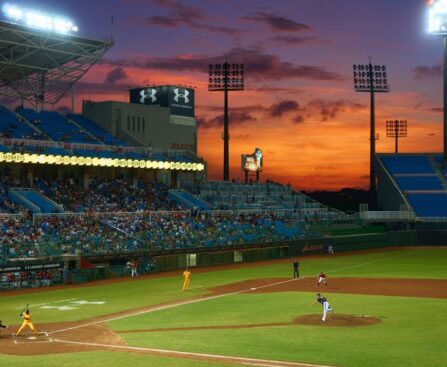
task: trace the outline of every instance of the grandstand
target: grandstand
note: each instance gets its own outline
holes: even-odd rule
[[[447,187],[446,172],[441,163],[443,158],[438,154],[377,154],[378,180],[378,196],[379,206],[382,210],[389,211],[399,211],[404,207],[414,212],[415,216],[421,220],[428,221],[432,220],[436,221],[445,220],[447,217]]]

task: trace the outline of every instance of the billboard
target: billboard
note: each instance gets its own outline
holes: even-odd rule
[[[176,86],[155,86],[151,87],[129,89],[130,102],[132,103],[148,105],[155,105],[169,108],[172,115],[191,117],[195,117],[194,105],[195,107],[195,91],[191,88]]]
[[[261,172],[263,169],[263,153],[261,149],[256,147],[254,153],[250,154],[242,154],[241,157],[241,165],[242,171]]]

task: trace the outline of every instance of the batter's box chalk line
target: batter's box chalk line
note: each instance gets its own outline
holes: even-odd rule
[[[44,343],[53,342],[53,341],[49,336],[47,332],[39,332],[38,335],[30,335],[18,336],[14,334],[12,335],[14,343],[15,344],[27,344]]]

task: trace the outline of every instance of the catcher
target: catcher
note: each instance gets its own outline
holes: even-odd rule
[[[16,334],[16,336],[20,336],[19,335],[26,326],[30,328],[34,333],[36,335],[38,335],[38,331],[33,324],[31,315],[29,310],[28,307],[25,311],[20,314],[20,316],[23,320],[22,324]]]

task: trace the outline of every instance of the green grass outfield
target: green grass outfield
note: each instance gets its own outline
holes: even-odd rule
[[[213,330],[209,329],[154,332],[138,332],[145,329],[203,327],[289,322],[299,315],[320,313],[321,305],[309,306],[314,299],[314,293],[298,292],[236,294],[120,319],[107,323],[115,330],[136,330],[136,332],[119,334],[131,346],[277,360],[350,367],[369,366],[445,366],[447,359],[445,344],[447,332],[447,299],[331,294],[329,299],[337,312],[347,314],[362,314],[381,317],[382,323],[363,327],[343,328],[297,325]],[[181,275],[155,278],[149,277],[128,282],[53,290],[17,295],[0,294],[0,318],[7,324],[18,324],[20,308],[29,303],[36,324],[42,323],[81,320],[130,309],[189,298],[207,294],[210,287],[248,279],[290,277],[293,269],[290,261],[228,269],[221,267],[212,272],[193,273],[191,292],[181,292]],[[447,248],[421,248],[326,257],[300,257],[302,275],[316,277],[319,271],[326,271],[329,277],[369,277],[436,279],[447,279]],[[90,366],[218,366],[222,364],[134,354],[117,351],[113,352],[90,352],[44,356],[23,357],[0,355],[0,366]],[[81,300],[106,303],[78,305],[73,303]],[[77,310],[49,308],[48,307],[73,306]]]

